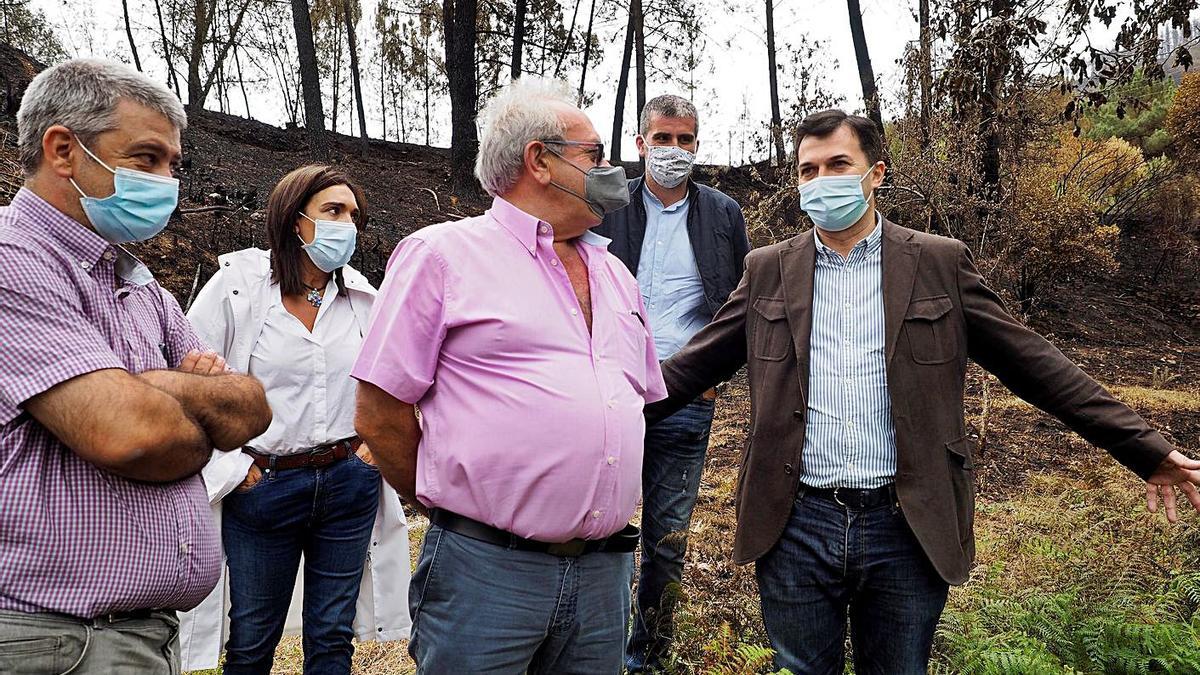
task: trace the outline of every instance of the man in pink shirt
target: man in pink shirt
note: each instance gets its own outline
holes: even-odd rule
[[[481,138],[476,174],[495,202],[483,216],[428,227],[404,240],[394,252],[354,374],[359,381],[357,431],[372,448],[385,477],[407,501],[428,512],[431,520],[409,594],[413,625],[409,649],[421,672],[619,673],[621,668],[637,529],[628,525],[639,497],[644,427],[642,405],[664,398],[665,390],[635,279],[607,249],[607,240],[588,231],[607,213],[629,201],[623,170],[609,166],[595,128],[559,84],[533,79],[510,84],[481,114]]]

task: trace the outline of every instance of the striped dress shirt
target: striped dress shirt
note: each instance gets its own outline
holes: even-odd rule
[[[816,251],[812,308],[813,319],[810,343],[810,376],[805,441],[801,482],[811,488],[874,488],[893,483],[896,469],[896,444],[886,377],[884,305],[882,283],[882,218],[877,213],[877,226],[871,234],[856,245],[847,258],[822,243],[814,228]]]

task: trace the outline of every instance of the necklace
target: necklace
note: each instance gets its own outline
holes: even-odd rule
[[[306,284],[302,284],[307,290],[306,301],[316,308],[320,308],[323,301],[323,295],[324,289],[320,289]]]

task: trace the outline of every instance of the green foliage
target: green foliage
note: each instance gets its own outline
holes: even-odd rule
[[[67,59],[68,55],[54,30],[40,9],[32,7],[24,0],[11,0],[6,2],[0,2],[0,39],[44,63],[52,65]]]
[[[1200,573],[1190,573],[1176,577],[1147,603],[1133,584],[1099,601],[1073,589],[1052,593],[1033,591],[1014,597],[989,597],[971,610],[948,610],[939,631],[944,671],[970,675],[992,675],[1052,673],[1078,673],[1124,675],[1151,673],[1200,673]]]
[[[1089,123],[1086,133],[1087,138],[1102,140],[1115,137],[1122,139],[1139,148],[1147,158],[1162,155],[1172,139],[1165,128],[1166,117],[1175,95],[1174,83],[1168,79],[1151,79],[1139,71],[1129,83],[1117,87],[1110,96],[1108,102],[1087,112],[1086,117]]]

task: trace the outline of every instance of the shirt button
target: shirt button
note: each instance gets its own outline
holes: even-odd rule
[[[549,227],[546,225],[541,225],[539,228],[539,232],[543,234],[545,234],[549,232]]]
[[[180,545],[180,549],[181,553],[186,554],[189,552],[189,544],[186,542],[181,542]]]
[[[611,408],[615,408],[616,403],[614,400],[610,400],[607,402],[607,406],[611,409]]]
[[[607,463],[610,465],[614,465],[616,462],[616,458],[611,456],[607,458]]]
[[[574,315],[578,315],[578,310],[573,308],[573,309],[570,310],[571,315],[576,316]]]
[[[597,510],[596,510],[592,512],[592,517],[595,519],[599,519],[602,515],[601,511]]]
[[[85,261],[81,261],[80,264],[81,267],[86,270],[90,269],[92,266],[91,264]]]
[[[551,261],[551,265],[557,267],[559,263],[560,262],[556,259],[552,259]]]

